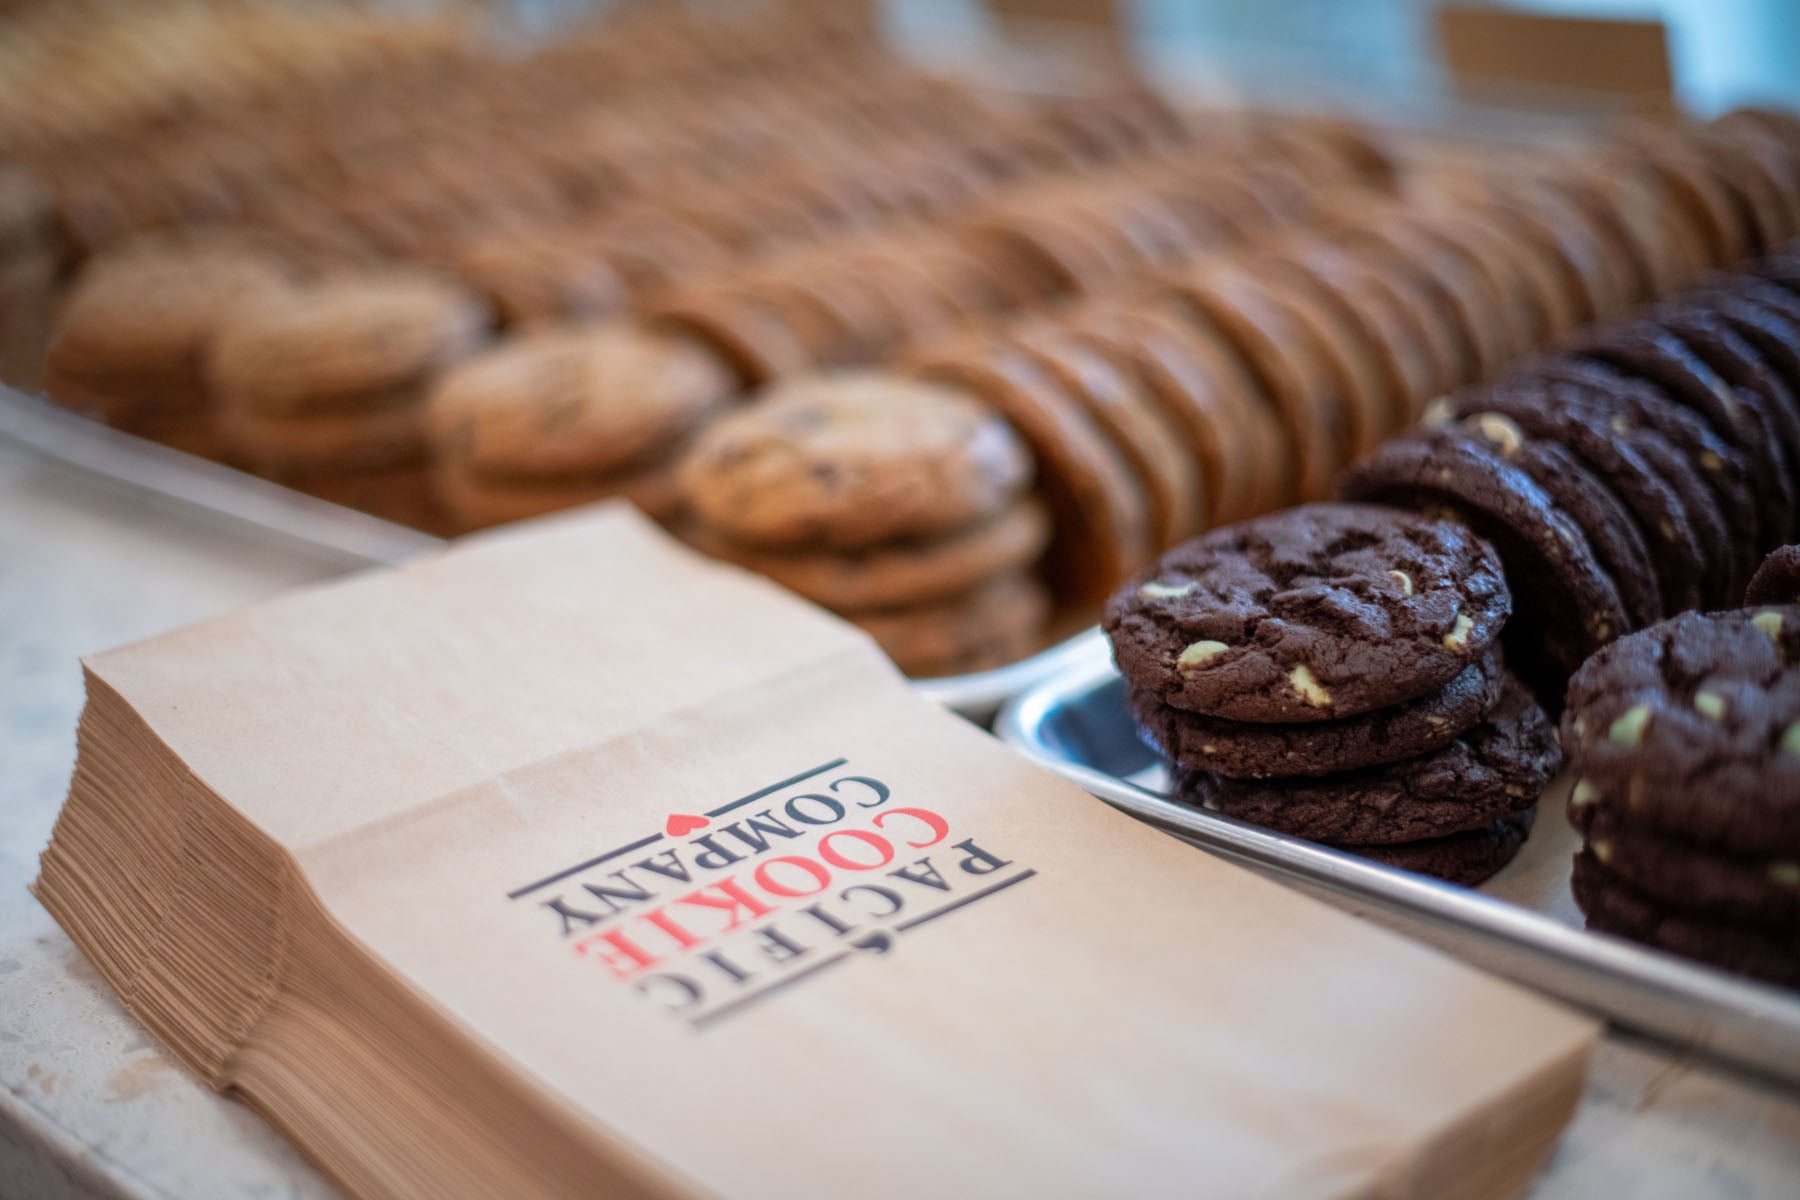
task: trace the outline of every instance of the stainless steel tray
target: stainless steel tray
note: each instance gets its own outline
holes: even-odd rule
[[[349,568],[376,564],[394,564],[444,545],[442,539],[300,493],[272,482],[115,430],[81,415],[0,385],[0,436],[91,477],[208,520],[252,526],[266,535],[337,554]],[[1007,699],[1065,666],[1084,643],[1081,634],[1017,662],[981,672],[915,681],[918,691],[978,723],[987,723]]]
[[[1017,696],[1002,709],[994,729],[1002,739],[1110,804],[1165,831],[1495,972],[1603,1015],[1620,1026],[1800,1086],[1800,996],[1582,928],[1581,917],[1568,893],[1569,862],[1579,839],[1564,817],[1566,778],[1545,794],[1532,835],[1516,860],[1481,889],[1470,891],[1376,864],[1173,801],[1163,792],[1166,777],[1158,758],[1138,740],[1124,703],[1123,686],[1103,637],[1094,630],[1064,652],[1065,668]]]

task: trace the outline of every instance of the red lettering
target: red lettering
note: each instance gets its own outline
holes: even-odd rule
[[[612,930],[583,940],[573,945],[576,953],[584,957],[596,958],[611,970],[616,979],[629,979],[633,974],[655,965],[660,960],[633,942],[619,930]]]
[[[746,920],[769,915],[773,909],[745,891],[735,879],[727,879],[678,899],[676,903],[721,910],[729,915],[730,921],[719,933],[728,933],[740,926]]]
[[[818,854],[828,863],[843,870],[868,870],[884,866],[894,858],[894,848],[890,842],[875,834],[859,830],[844,830],[834,832],[822,838],[818,844]],[[873,848],[878,858],[872,862],[857,862],[833,847],[833,839],[847,839]]]
[[[770,859],[756,869],[754,879],[758,886],[772,895],[791,898],[817,894],[829,884],[830,874],[824,867],[810,859],[796,856],[784,856]],[[779,882],[774,879],[771,869],[779,864],[788,864],[806,873],[813,881],[815,886],[803,889]]]
[[[664,908],[658,908],[647,913],[640,914],[643,920],[653,925],[673,939],[681,949],[692,949],[700,944],[700,940],[673,919]]]
[[[931,831],[932,835],[928,841],[906,841],[906,845],[913,848],[924,848],[937,844],[947,837],[949,830],[947,821],[936,814],[922,809],[910,807],[901,807],[885,811],[875,816],[872,822],[877,828],[883,827],[889,818],[903,815],[912,817],[926,825]]]

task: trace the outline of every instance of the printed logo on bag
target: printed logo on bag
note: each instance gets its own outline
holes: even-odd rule
[[[887,954],[913,932],[1035,876],[927,807],[906,802],[878,777],[856,773],[841,757],[702,812],[670,812],[657,831],[511,891],[508,900],[531,899],[547,930],[567,942],[572,952],[699,1029],[705,1029],[749,1006],[856,958]]]

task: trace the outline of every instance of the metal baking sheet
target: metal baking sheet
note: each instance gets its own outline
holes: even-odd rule
[[[69,467],[159,503],[175,506],[204,519],[251,526],[271,536],[342,556],[347,569],[374,564],[394,564],[445,545],[442,539],[289,489],[279,484],[118,431],[81,415],[0,385],[0,435]],[[976,722],[987,724],[1007,699],[1067,665],[1085,642],[1080,634],[1016,662],[980,672],[915,681],[918,691]]]
[[[1580,839],[1563,816],[1569,780],[1559,781],[1541,800],[1536,827],[1517,859],[1481,889],[1464,889],[1380,865],[1170,800],[1161,762],[1136,736],[1106,640],[1094,630],[1064,652],[1064,669],[1014,698],[1001,710],[994,729],[1003,740],[1121,810],[1207,850],[1244,864],[1487,969],[1603,1015],[1621,1027],[1800,1086],[1800,996],[1583,928],[1568,889],[1569,863]]]

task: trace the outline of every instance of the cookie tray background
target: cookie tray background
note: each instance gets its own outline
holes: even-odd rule
[[[1542,798],[1533,832],[1517,858],[1479,890],[1463,889],[1379,865],[1170,800],[1161,761],[1137,738],[1106,640],[1095,629],[1065,651],[1063,669],[1017,696],[1000,713],[994,729],[1001,739],[1127,813],[1192,843],[1469,962],[1604,1016],[1621,1027],[1800,1087],[1800,996],[1585,929],[1569,890],[1570,860],[1580,840],[1563,815],[1570,779],[1560,778]]]
[[[252,527],[269,538],[329,552],[342,559],[347,570],[369,565],[397,563],[444,545],[442,539],[304,494],[256,476],[131,435],[0,384],[0,436],[51,460],[202,520]],[[981,672],[915,681],[915,687],[930,698],[978,723],[987,724],[1008,698],[1076,661],[1086,643],[1081,634],[1013,663]]]

